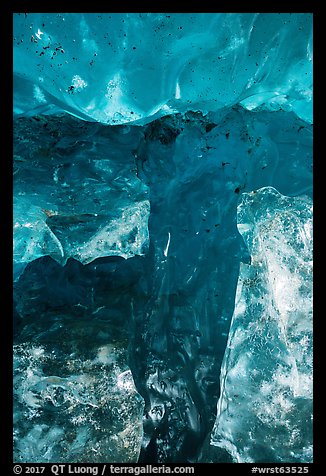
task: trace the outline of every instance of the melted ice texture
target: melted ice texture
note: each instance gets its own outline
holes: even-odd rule
[[[96,357],[87,360],[83,353],[74,354],[72,359],[70,354],[52,345],[34,345],[30,343],[21,343],[14,346],[15,359],[14,364],[14,395],[15,401],[14,424],[14,457],[17,462],[94,462],[104,462],[109,459],[113,462],[136,462],[138,457],[142,434],[142,424],[143,402],[136,390],[131,373],[126,363],[126,351],[110,344],[94,347]],[[71,331],[72,338],[69,344],[74,345],[78,340],[75,326]],[[51,374],[51,365],[55,367],[56,374]],[[88,326],[92,334],[94,329]]]
[[[73,14],[33,14],[14,14],[14,34],[15,114],[49,113],[62,109],[84,119],[109,124],[136,122],[143,124],[163,115],[189,110],[214,111],[240,102],[251,111],[262,106],[272,110],[284,109],[293,111],[307,122],[312,122],[312,19],[310,14],[190,13]]]

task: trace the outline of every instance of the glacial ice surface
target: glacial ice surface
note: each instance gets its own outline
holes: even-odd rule
[[[65,110],[84,119],[109,124],[119,124],[137,121],[143,124],[158,116],[189,110],[213,111],[241,102],[249,109],[265,107],[271,110],[285,109],[291,110],[308,122],[312,122],[312,14],[286,13],[193,13],[67,14],[22,13],[14,15],[14,50],[15,96],[14,113],[22,114],[52,113],[57,110]]]
[[[312,175],[312,15],[299,13],[175,14],[171,13],[72,14],[18,13],[14,15],[14,376],[14,457],[16,461],[50,461],[184,462],[208,461],[311,462],[311,451]]]

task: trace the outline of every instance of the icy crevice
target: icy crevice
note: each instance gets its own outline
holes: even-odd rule
[[[253,261],[250,245],[242,239],[253,230],[249,219],[237,224],[236,217],[239,198],[254,190],[258,198],[262,187],[267,184],[287,195],[295,195],[304,189],[311,193],[312,129],[290,112],[248,111],[240,106],[205,115],[197,112],[168,116],[144,126],[108,126],[86,123],[67,116],[20,118],[15,124],[15,215],[17,223],[30,225],[15,227],[15,237],[22,253],[14,256],[18,265],[27,267],[15,284],[15,296],[19,315],[17,335],[27,342],[40,332],[35,324],[41,314],[45,324],[63,310],[69,320],[85,316],[82,327],[97,324],[103,331],[109,323],[103,323],[103,316],[117,326],[127,326],[129,363],[137,390],[145,402],[141,462],[195,462],[214,424],[219,393],[219,374],[234,306],[240,264]],[[59,241],[64,251],[64,259],[58,247],[45,248],[44,229],[45,224]],[[309,249],[309,224],[298,234]],[[125,209],[129,210],[127,224],[121,227],[123,214]],[[122,244],[119,248],[111,246],[114,240]],[[279,290],[274,288],[275,299],[279,299]],[[46,258],[50,254],[60,265]],[[94,246],[100,238],[103,242],[100,247]],[[46,339],[46,331],[42,330],[42,339]]]

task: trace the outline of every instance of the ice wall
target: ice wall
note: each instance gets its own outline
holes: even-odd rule
[[[14,15],[14,188],[15,408],[15,456],[18,461],[82,458],[82,446],[92,461],[103,461],[108,454],[117,461],[163,462],[226,461],[311,461],[311,319],[312,91],[312,15],[305,13],[129,13],[113,14],[66,13],[18,13]],[[123,415],[110,430],[104,416],[108,415],[114,421],[113,399]],[[123,375],[127,376],[126,387],[117,390]],[[135,447],[128,441],[134,427]]]

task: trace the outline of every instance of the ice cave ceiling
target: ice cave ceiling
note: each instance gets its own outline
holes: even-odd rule
[[[312,14],[303,13],[84,13],[14,13],[14,257],[14,459],[18,462],[236,462],[312,462],[312,59]]]

